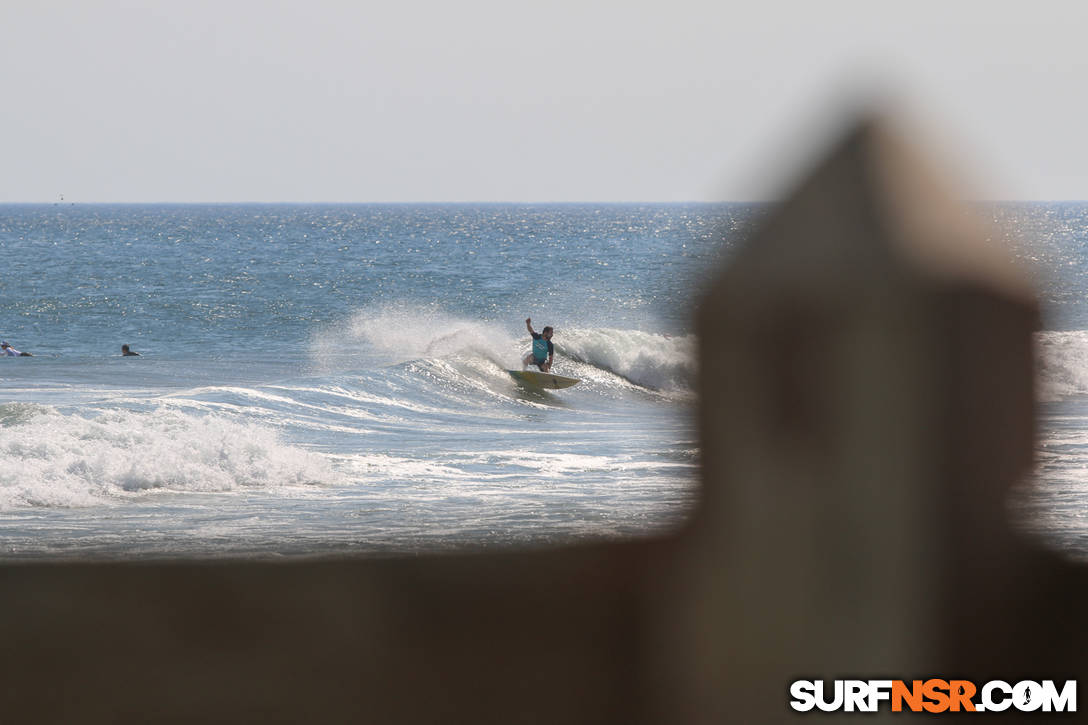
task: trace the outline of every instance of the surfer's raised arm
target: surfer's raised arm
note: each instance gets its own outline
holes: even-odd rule
[[[526,318],[525,322],[528,331],[531,336],[534,336],[535,334],[531,324],[531,318]]]

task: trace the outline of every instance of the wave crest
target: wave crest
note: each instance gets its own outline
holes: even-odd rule
[[[438,306],[403,303],[388,303],[357,310],[351,318],[320,331],[311,342],[311,355],[316,368],[324,372],[354,369],[369,364],[398,364],[411,361],[488,360],[500,369],[518,368],[531,343],[519,316],[502,323],[484,320],[468,320],[446,312]],[[563,374],[563,358],[616,375],[639,387],[669,393],[687,393],[693,388],[695,377],[695,339],[693,335],[672,336],[631,329],[561,326],[557,327],[554,339],[557,356],[557,372]]]
[[[686,391],[692,389],[695,378],[695,339],[693,335],[673,336],[630,330],[600,328],[596,329],[576,329],[557,331],[555,339],[557,352],[570,358],[611,372],[637,385],[659,391]]]

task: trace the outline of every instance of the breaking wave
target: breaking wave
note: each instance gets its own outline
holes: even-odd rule
[[[340,477],[323,456],[282,443],[275,431],[252,423],[238,422],[215,416],[199,416],[165,408],[152,412],[109,410],[92,417],[64,414],[50,407],[9,404],[0,406],[0,509],[30,506],[71,507],[97,505],[113,498],[138,495],[151,491],[223,492],[256,488],[279,488],[336,483]]]
[[[1035,339],[1036,351],[1036,360],[1037,396],[1041,401],[1054,402],[1077,396],[1088,394],[1088,331],[1082,330],[1073,331],[1045,331],[1037,334]]]
[[[322,330],[310,344],[316,369],[325,372],[358,368],[362,362],[377,353],[385,364],[424,360],[487,360],[501,368],[518,368],[530,342],[521,322],[509,323],[463,319],[432,306],[405,304],[389,304],[359,310],[346,321]],[[557,373],[568,360],[616,375],[637,386],[663,392],[689,391],[693,386],[695,375],[695,339],[693,335],[673,336],[636,330],[573,326],[556,326]]]
[[[695,375],[695,336],[689,335],[676,337],[633,330],[604,329],[575,329],[564,331],[561,337],[557,334],[558,352],[573,359],[613,373],[639,386],[661,391],[678,391],[689,390],[693,387]]]

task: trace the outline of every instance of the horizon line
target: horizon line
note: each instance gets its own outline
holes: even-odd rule
[[[688,200],[684,201],[642,200],[608,201],[594,200],[528,201],[497,200],[445,201],[274,201],[248,200],[226,201],[125,201],[121,200],[101,201],[50,200],[46,201],[0,201],[0,206],[93,206],[97,205],[150,206],[184,205],[201,206],[260,205],[275,206],[378,206],[382,205],[395,206],[514,205],[626,205],[649,204],[655,205],[774,204],[782,199],[752,199],[748,200]],[[962,203],[1088,203],[1088,198],[1021,199],[1005,198],[982,199],[963,199]]]

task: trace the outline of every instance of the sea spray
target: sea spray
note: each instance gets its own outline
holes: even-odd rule
[[[441,359],[468,355],[484,357],[500,365],[512,365],[514,339],[507,328],[497,323],[458,317],[434,305],[403,303],[388,303],[357,310],[346,320],[318,331],[311,343],[311,356],[317,369],[324,373],[359,367],[361,363],[392,364],[424,359]]]
[[[633,330],[621,330],[605,328],[593,329],[563,329],[555,338],[558,354],[613,373],[636,385],[658,391],[679,392],[691,390],[695,372],[694,352],[695,340],[693,335],[670,336]]]

